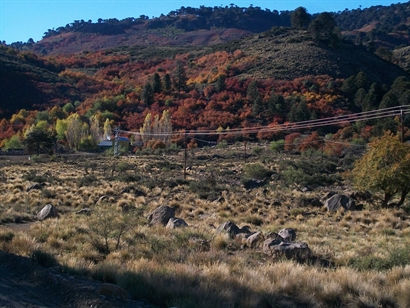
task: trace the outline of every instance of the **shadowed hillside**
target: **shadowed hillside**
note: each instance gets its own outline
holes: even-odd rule
[[[26,108],[27,106],[40,105],[50,105],[58,103],[68,99],[80,98],[77,92],[66,80],[57,74],[62,70],[62,66],[45,60],[30,53],[20,53],[10,48],[0,46],[0,115],[7,115],[21,108]]]

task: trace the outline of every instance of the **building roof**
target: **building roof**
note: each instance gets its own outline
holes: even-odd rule
[[[98,145],[98,146],[103,147],[111,147],[113,145],[111,140],[102,140]]]

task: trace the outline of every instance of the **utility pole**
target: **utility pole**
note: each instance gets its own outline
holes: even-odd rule
[[[248,141],[244,140],[244,162],[247,163],[247,142]]]
[[[404,140],[404,125],[403,121],[404,123],[403,116],[403,110],[401,107],[400,112],[400,117],[401,133],[401,141],[403,144]]]
[[[186,135],[186,131],[184,134],[184,180],[186,180],[187,172],[187,146]]]
[[[117,157],[119,154],[119,131],[120,131],[119,127],[116,127],[114,130],[114,157]]]

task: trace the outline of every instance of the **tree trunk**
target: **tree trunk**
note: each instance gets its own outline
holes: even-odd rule
[[[390,193],[386,192],[385,193],[384,200],[382,202],[382,207],[387,207],[388,205],[388,203],[392,196]]]
[[[410,190],[403,190],[401,194],[401,197],[397,205],[398,205],[398,207],[402,206],[404,202],[409,191]]]

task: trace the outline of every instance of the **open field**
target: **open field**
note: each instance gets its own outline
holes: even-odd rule
[[[143,298],[157,306],[198,307],[292,307],[297,306],[410,307],[410,227],[408,203],[401,209],[382,209],[376,197],[356,197],[357,210],[329,213],[323,206],[325,195],[331,191],[352,195],[353,191],[347,173],[353,157],[333,158],[314,153],[300,155],[273,152],[267,145],[251,144],[245,164],[242,145],[189,150],[187,179],[183,178],[183,151],[115,158],[100,156],[89,158],[37,158],[25,161],[0,160],[0,250],[24,256],[31,256],[43,265],[52,266],[57,262],[68,272],[87,275],[101,281],[118,284],[133,298]],[[216,231],[217,227],[228,220],[266,234],[285,228],[295,228],[298,241],[306,242],[312,251],[311,258],[295,261],[265,255],[260,248],[247,248],[241,240]],[[176,208],[176,216],[185,220],[190,227],[177,229],[148,225],[147,215],[161,204]],[[35,221],[35,216],[45,204],[53,204],[61,216],[39,222]],[[26,190],[34,183],[42,184],[38,189]],[[90,209],[86,216],[77,212],[86,208]],[[297,168],[306,165],[305,173]]]

